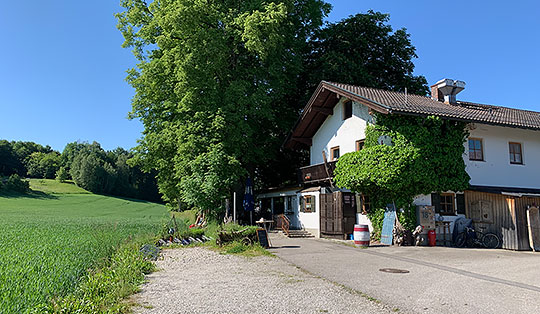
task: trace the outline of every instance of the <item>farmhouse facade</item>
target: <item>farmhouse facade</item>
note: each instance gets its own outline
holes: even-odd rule
[[[456,96],[465,86],[464,82],[444,79],[431,86],[431,97],[422,96],[322,81],[304,109],[300,117],[286,141],[285,147],[298,150],[305,149],[310,151],[310,165],[299,169],[299,178],[302,188],[271,191],[258,197],[263,200],[283,202],[284,212],[291,221],[291,226],[308,230],[317,236],[330,236],[345,237],[352,232],[354,224],[366,222],[367,218],[363,213],[370,208],[369,196],[353,194],[349,191],[336,188],[332,182],[332,174],[337,159],[344,154],[362,149],[367,125],[374,123],[373,113],[424,116],[434,115],[446,119],[466,122],[470,136],[464,144],[463,158],[470,178],[470,188],[464,191],[450,191],[417,196],[413,202],[417,205],[430,205],[435,207],[437,220],[446,221],[451,230],[456,217],[471,217],[476,228],[500,234],[503,249],[530,250],[527,210],[540,204],[540,162],[540,113],[531,111],[460,101],[456,100]]]

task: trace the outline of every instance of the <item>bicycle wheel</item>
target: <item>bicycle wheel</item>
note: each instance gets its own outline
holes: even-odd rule
[[[463,233],[458,234],[454,243],[456,247],[461,248],[463,248],[465,246],[466,240],[466,235],[463,231]]]
[[[486,233],[482,239],[482,241],[483,245],[487,248],[492,248],[490,249],[498,248],[500,244],[500,240],[498,236],[496,234],[490,233]]]

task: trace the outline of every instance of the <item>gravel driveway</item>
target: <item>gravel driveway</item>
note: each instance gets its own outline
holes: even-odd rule
[[[202,247],[165,250],[157,264],[158,270],[148,276],[148,282],[142,288],[141,292],[134,296],[134,301],[140,305],[134,308],[134,313],[292,313],[391,313],[391,309],[369,300],[355,292],[309,274],[278,258],[266,256],[250,258],[232,255],[223,255]]]

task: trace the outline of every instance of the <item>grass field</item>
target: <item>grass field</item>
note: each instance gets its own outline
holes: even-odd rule
[[[0,195],[0,313],[22,313],[38,305],[47,303],[53,298],[62,297],[74,291],[88,272],[97,267],[113,254],[118,246],[131,238],[156,234],[168,216],[166,208],[162,205],[141,201],[129,200],[91,194],[69,183],[59,183],[52,180],[31,180],[31,188],[37,191],[27,195]]]

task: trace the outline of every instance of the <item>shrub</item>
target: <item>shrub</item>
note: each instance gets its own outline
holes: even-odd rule
[[[6,179],[5,178],[1,180],[0,181],[0,190],[6,190],[16,192],[24,193],[29,191],[29,182],[25,180],[20,178],[18,174],[13,174]]]
[[[60,168],[56,173],[56,180],[61,181],[59,182],[64,182],[70,178],[69,174],[65,167],[60,167]]]

